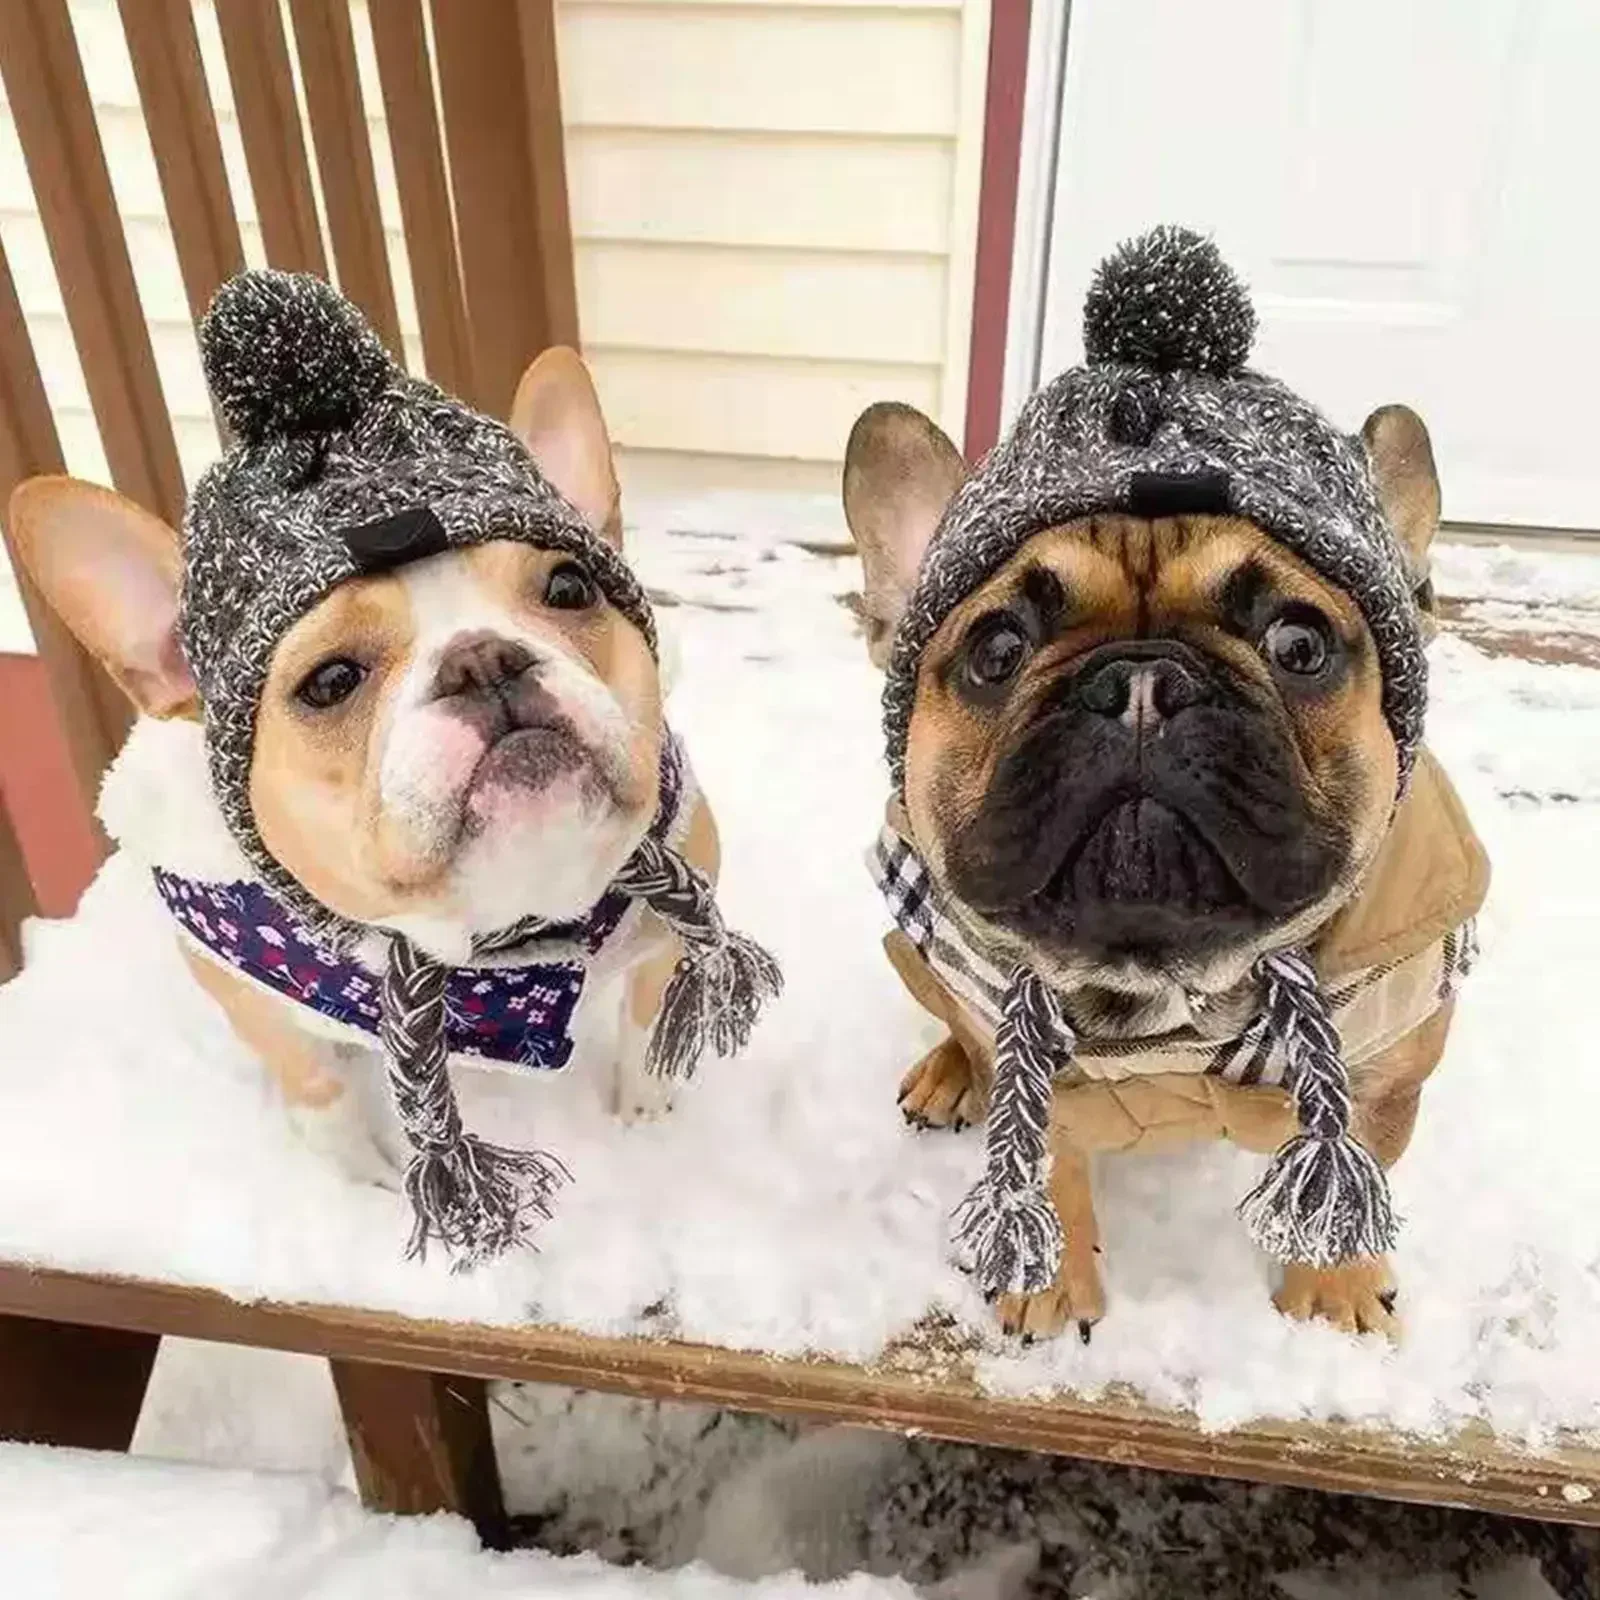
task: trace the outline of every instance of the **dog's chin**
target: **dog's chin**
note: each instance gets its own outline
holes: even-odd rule
[[[1200,959],[1253,938],[1292,908],[1267,909],[1254,903],[1215,845],[1182,813],[1160,800],[1134,796],[1111,806],[1070,845],[1060,865],[1042,888],[1013,906],[993,909],[991,919],[1023,940],[1059,958],[1111,965],[1132,964],[1158,970]]]
[[[555,922],[578,918],[595,904],[639,841],[648,822],[649,807],[626,803],[612,765],[565,728],[515,729],[485,751],[463,799],[463,827],[452,872],[454,896],[476,933],[492,932],[531,915]]]
[[[603,803],[611,797],[611,776],[604,762],[567,725],[543,725],[512,729],[493,742],[482,755],[472,773],[463,796],[463,828],[468,837],[532,815],[558,821],[577,803]]]

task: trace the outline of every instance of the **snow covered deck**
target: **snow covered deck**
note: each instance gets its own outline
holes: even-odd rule
[[[25,973],[0,990],[0,1261],[0,1312],[303,1349],[426,1371],[523,1377],[839,1418],[1090,1456],[1600,1522],[1600,1076],[1590,1071],[1600,816],[1600,560],[1458,548],[1445,552],[1439,577],[1455,630],[1435,647],[1431,742],[1456,778],[1496,864],[1483,956],[1394,1188],[1407,1222],[1398,1258],[1406,1336],[1399,1348],[1286,1322],[1271,1309],[1269,1271],[1231,1216],[1257,1159],[1223,1147],[1107,1163],[1098,1178],[1111,1308],[1092,1341],[1010,1348],[944,1252],[948,1213],[981,1160],[978,1135],[914,1134],[895,1114],[894,1084],[931,1036],[877,950],[885,918],[859,862],[884,801],[874,678],[840,597],[856,583],[830,509],[772,511],[739,502],[650,519],[634,550],[683,658],[672,710],[723,825],[726,910],[785,960],[790,986],[744,1060],[708,1067],[663,1123],[621,1128],[576,1073],[532,1084],[486,1075],[462,1084],[467,1116],[559,1152],[576,1173],[535,1253],[464,1278],[400,1259],[405,1223],[397,1195],[348,1185],[294,1139],[254,1064],[187,978],[147,880],[122,858],[110,862],[73,920],[33,928]]]
[[[935,1338],[913,1336],[871,1365],[779,1358],[674,1340],[600,1337],[558,1328],[460,1324],[327,1306],[242,1303],[186,1286],[0,1266],[0,1313],[317,1354],[343,1360],[489,1379],[519,1380],[842,1423],[1160,1469],[1247,1479],[1600,1526],[1600,1448],[1574,1443],[1528,1451],[1504,1444],[1478,1424],[1444,1440],[1410,1438],[1387,1429],[1340,1424],[1274,1423],[1206,1433],[1190,1415],[1158,1410],[1120,1394],[1084,1401],[1062,1394],[1032,1399],[988,1394],[974,1381],[970,1362]]]

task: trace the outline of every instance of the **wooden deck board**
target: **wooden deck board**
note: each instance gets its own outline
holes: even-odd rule
[[[1021,1399],[984,1394],[957,1362],[940,1374],[785,1358],[666,1340],[594,1337],[554,1327],[450,1323],[340,1307],[237,1302],[213,1291],[170,1283],[107,1278],[0,1263],[0,1313],[304,1352],[450,1374],[531,1381],[862,1425],[1139,1466],[1293,1485],[1600,1526],[1600,1449],[1579,1442],[1534,1453],[1515,1450],[1476,1428],[1442,1443],[1345,1425],[1271,1424],[1208,1435],[1189,1417],[1121,1400]]]

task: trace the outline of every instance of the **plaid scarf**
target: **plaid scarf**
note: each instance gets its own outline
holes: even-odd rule
[[[1397,1227],[1382,1166],[1353,1136],[1349,1071],[1337,1023],[1405,968],[1399,962],[1361,974],[1329,997],[1304,950],[1271,951],[1257,961],[1251,980],[1259,1002],[1252,1020],[1231,1040],[1098,1041],[1082,1051],[1063,997],[1030,968],[991,951],[906,838],[886,825],[868,862],[895,920],[954,996],[994,1031],[996,1051],[983,1175],[957,1208],[954,1231],[959,1252],[986,1293],[1035,1293],[1053,1282],[1062,1249],[1062,1231],[1047,1185],[1050,1102],[1056,1075],[1087,1065],[1090,1053],[1110,1065],[1119,1053],[1172,1051],[1179,1061],[1201,1061],[1200,1070],[1239,1083],[1284,1085],[1292,1099],[1301,1132],[1285,1144],[1239,1209],[1255,1241],[1276,1258],[1325,1265],[1392,1249]],[[1452,995],[1476,955],[1470,921],[1429,952],[1432,990],[1417,1001],[1431,1008]]]

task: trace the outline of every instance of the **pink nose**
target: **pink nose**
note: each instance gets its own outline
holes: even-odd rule
[[[462,642],[447,651],[436,672],[433,687],[434,698],[489,692],[509,683],[534,664],[534,656],[526,648],[509,640],[482,637]]]

